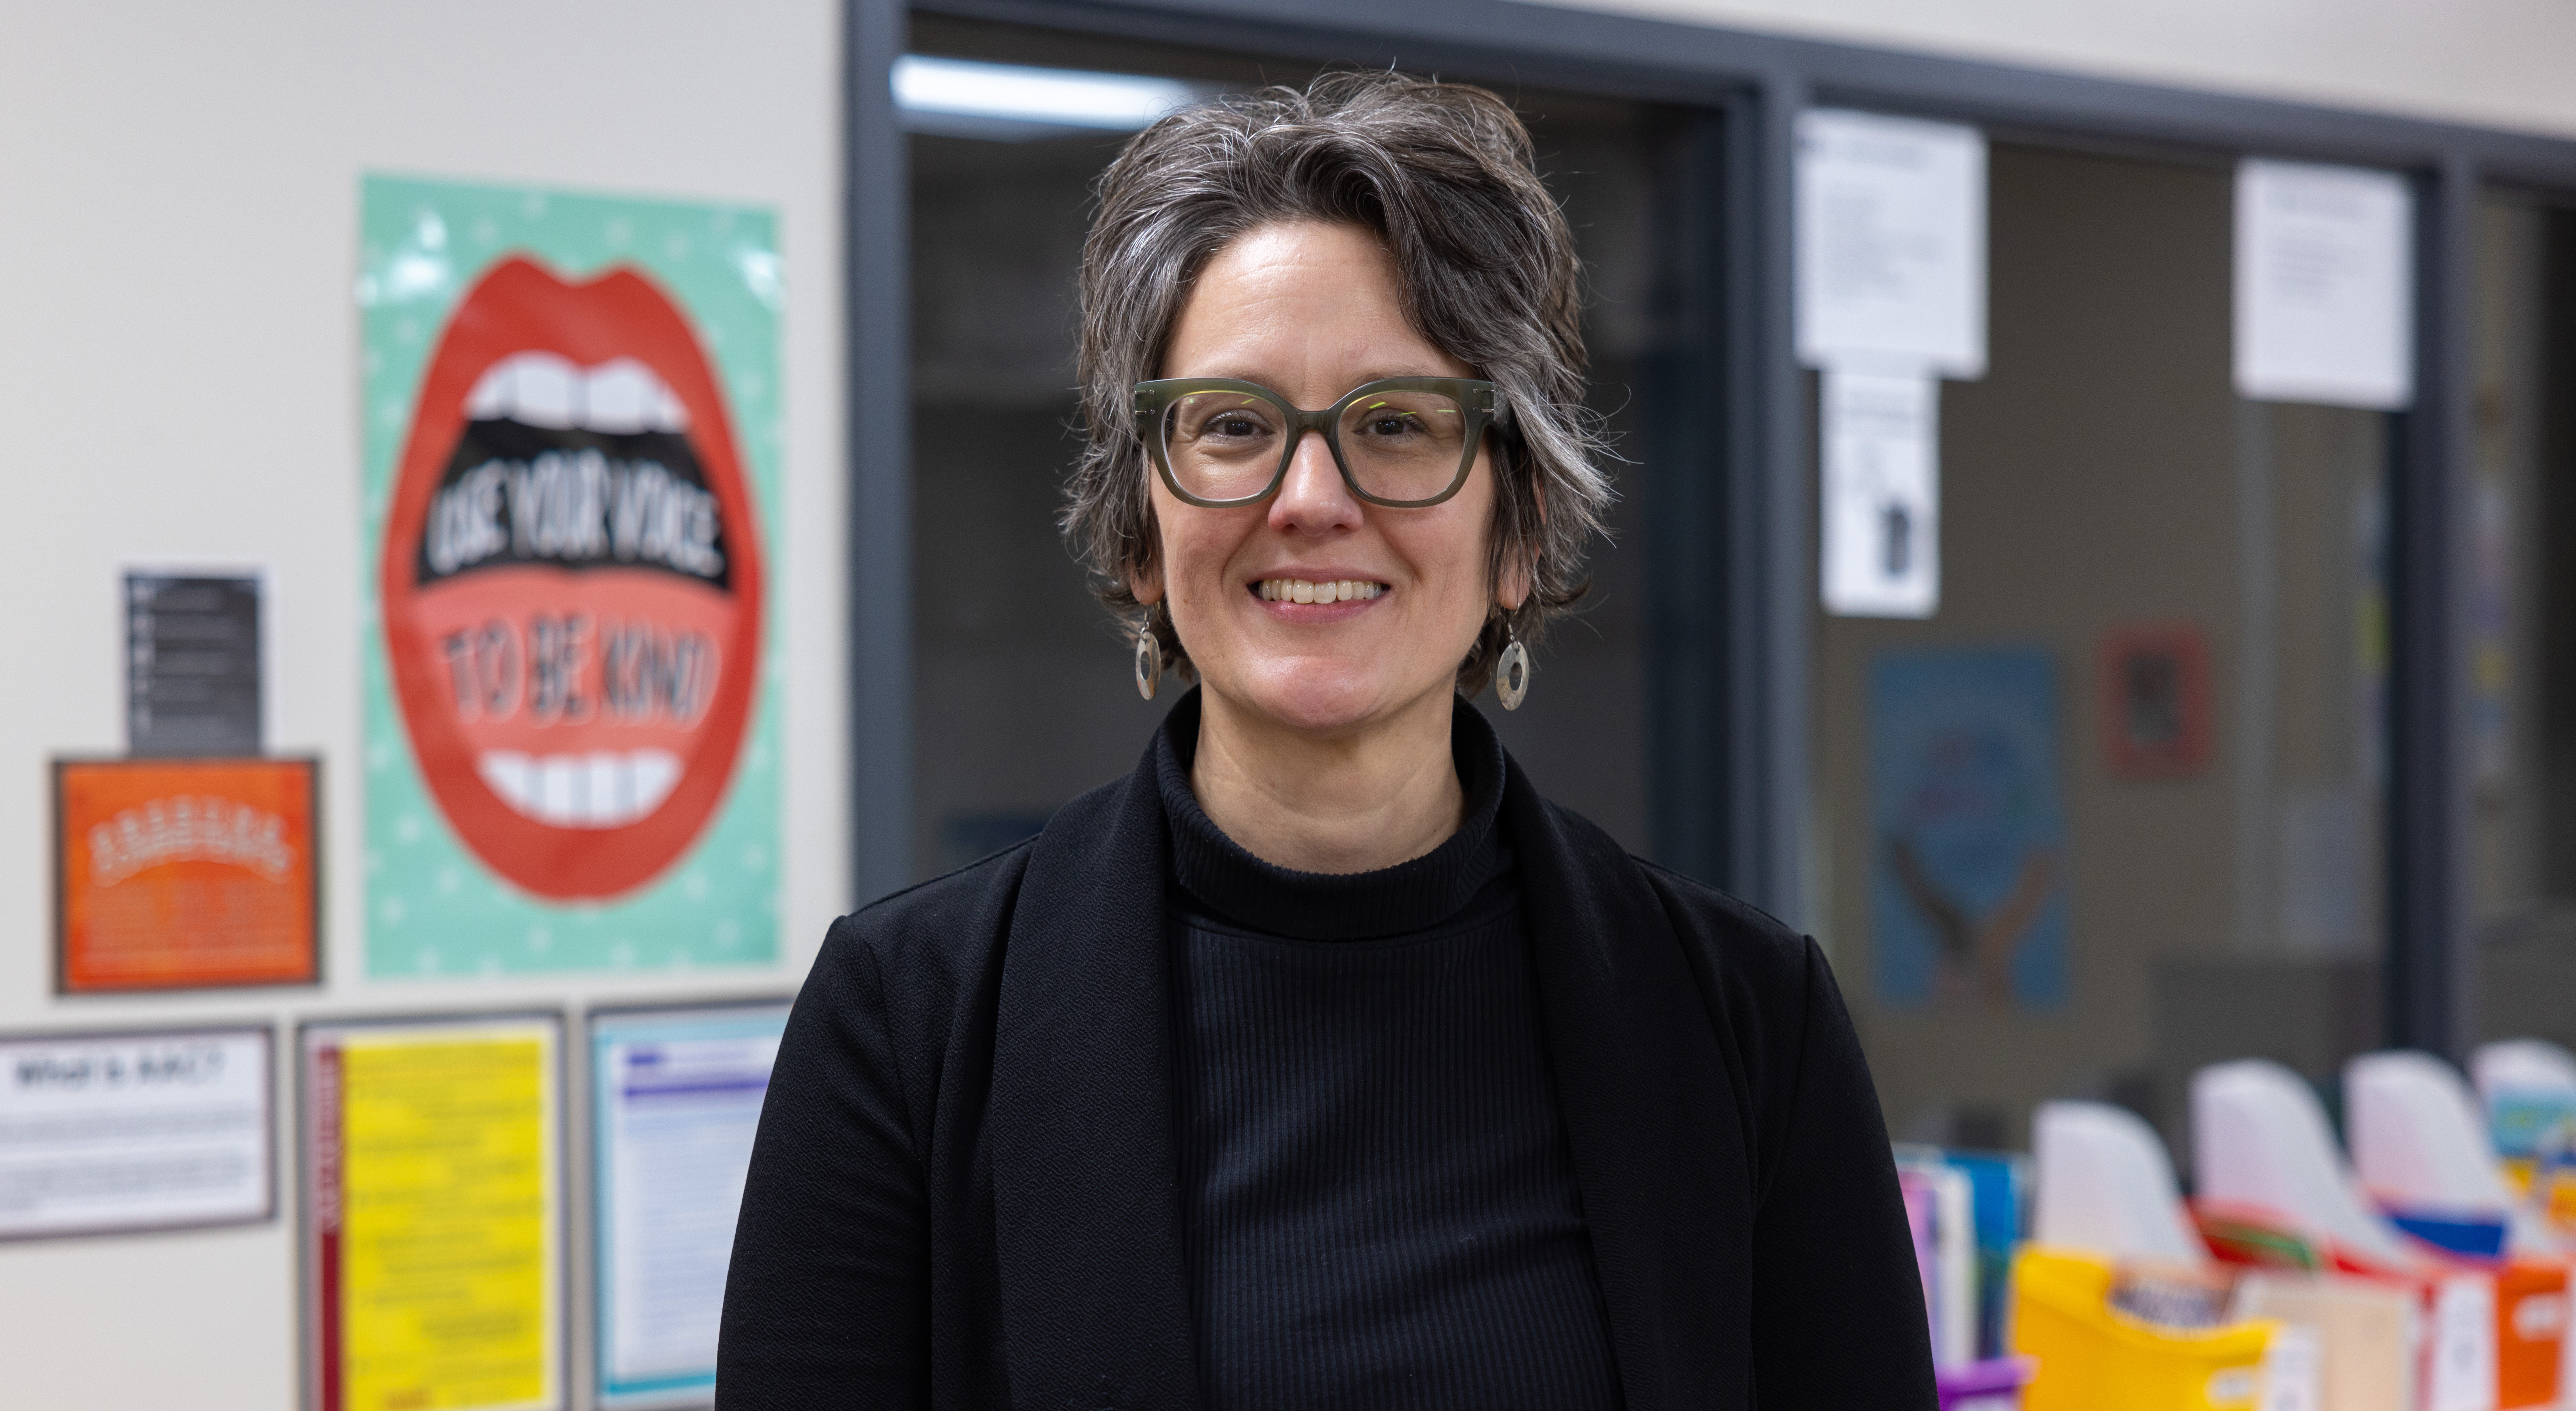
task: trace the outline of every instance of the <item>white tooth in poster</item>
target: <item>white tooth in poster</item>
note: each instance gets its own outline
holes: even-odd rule
[[[497,368],[481,377],[469,394],[465,408],[468,420],[494,420],[510,416],[515,411],[515,365],[506,364],[510,369],[510,377],[499,376]]]
[[[522,424],[560,430],[583,429],[612,435],[657,431],[679,434],[689,431],[689,415],[677,397],[647,365],[633,358],[617,358],[585,370],[556,354],[532,351],[514,354],[495,364],[480,377],[464,403],[469,420],[515,419]]]
[[[1822,375],[1822,596],[1826,611],[1843,616],[1922,618],[1935,614],[1939,602],[1938,382],[1928,377],[1849,373],[1829,369]]]
[[[660,383],[642,363],[630,358],[618,358],[591,370],[587,380],[585,403],[587,425],[591,430],[619,434],[630,434],[652,429]]]
[[[509,361],[517,365],[515,416],[523,424],[553,429],[569,429],[579,424],[582,375],[570,362],[552,354],[518,354]]]
[[[2236,391],[2245,398],[2395,410],[2412,402],[2413,204],[2406,182],[2395,174],[2356,168],[2250,160],[2239,164],[2236,183],[2234,365]]]
[[[1797,118],[1794,204],[1796,331],[1799,356],[1811,366],[1933,372],[1962,380],[1983,377],[1987,361],[1987,151],[1977,128],[1837,110],[1810,110]]]
[[[637,821],[658,809],[681,779],[680,759],[665,749],[639,748],[624,752],[594,751],[583,754],[532,756],[517,751],[487,750],[476,756],[477,775],[506,804],[520,815],[565,828],[614,828]]]

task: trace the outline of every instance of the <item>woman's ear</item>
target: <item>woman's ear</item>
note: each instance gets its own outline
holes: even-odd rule
[[[1496,585],[1496,604],[1506,612],[1517,611],[1535,588],[1537,546],[1532,544],[1499,574]],[[1539,527],[1543,531],[1548,517],[1544,484],[1536,487],[1535,502]]]
[[[1143,471],[1145,479],[1145,497],[1146,520],[1142,561],[1132,564],[1127,573],[1127,585],[1133,598],[1140,606],[1149,607],[1162,600],[1166,591],[1161,569],[1159,509],[1153,502],[1159,489],[1149,471]]]

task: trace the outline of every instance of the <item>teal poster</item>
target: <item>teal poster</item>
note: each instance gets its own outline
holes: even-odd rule
[[[2068,996],[2068,875],[2065,812],[2061,790],[2059,697],[2053,656],[2046,648],[2013,646],[1890,651],[1871,663],[1868,704],[1871,853],[1868,870],[1877,993],[1897,1007],[2043,1011],[2062,1007]]]
[[[376,977],[770,965],[779,955],[780,707],[775,637],[781,439],[778,319],[782,278],[773,215],[762,209],[369,176],[361,193],[362,552],[366,971]]]

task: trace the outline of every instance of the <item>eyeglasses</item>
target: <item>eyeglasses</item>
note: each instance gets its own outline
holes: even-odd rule
[[[1394,508],[1426,507],[1446,501],[1464,485],[1486,430],[1502,420],[1503,400],[1492,382],[1452,378],[1391,378],[1365,383],[1322,410],[1303,410],[1269,388],[1247,381],[1207,378],[1142,381],[1133,388],[1137,427],[1167,488],[1188,504],[1213,508],[1248,505],[1276,493],[1299,444],[1309,430],[1321,434],[1348,488],[1367,503]]]

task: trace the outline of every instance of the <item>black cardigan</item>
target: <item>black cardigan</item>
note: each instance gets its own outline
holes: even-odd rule
[[[717,1394],[722,1411],[816,1408],[1189,1408],[1199,1405],[1174,1148],[1170,968],[1165,925],[1166,825],[1150,752],[1135,774],[1067,804],[1036,839],[836,921],[794,1008],[761,1119],[726,1289]],[[1814,944],[1732,898],[1629,856],[1594,825],[1543,800],[1508,760],[1501,818],[1519,862],[1546,1033],[1627,1408],[1931,1408],[1935,1401],[1924,1304],[1884,1129],[1864,1062],[1827,964]]]

